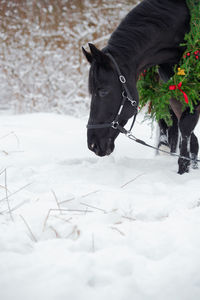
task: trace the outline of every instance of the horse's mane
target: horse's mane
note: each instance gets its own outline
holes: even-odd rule
[[[181,18],[185,20],[186,6],[185,0],[144,0],[144,1],[131,10],[128,15],[124,18],[118,27],[113,33],[110,38],[107,46],[104,51],[108,51],[113,52],[120,55],[121,54],[128,56],[138,52],[153,39],[162,32],[166,32],[176,21],[172,12],[172,10],[177,9],[177,4],[179,5],[179,9],[177,12],[177,19]]]
[[[162,38],[167,34],[172,27],[176,28],[176,31],[170,33],[166,41],[166,47],[179,47],[181,36],[183,41],[188,22],[188,16],[189,16],[185,0],[143,0],[141,3],[131,10],[112,34],[106,47],[101,51],[105,52],[109,52],[121,58],[125,61],[130,62],[129,58],[144,52],[144,49],[157,49],[160,43],[165,43],[165,39]],[[92,62],[89,75],[89,91],[92,95],[98,83],[98,71],[100,67],[105,69],[109,67],[109,58],[105,55],[104,61],[99,63]],[[179,38],[175,41],[176,34],[178,34]],[[177,14],[173,14],[175,10]],[[165,47],[165,44],[161,46]],[[150,50],[148,53],[151,54]]]

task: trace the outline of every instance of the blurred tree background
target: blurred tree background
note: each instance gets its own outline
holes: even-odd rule
[[[81,46],[87,47],[87,42],[92,42],[101,48],[105,45],[109,36],[129,10],[139,1],[135,0],[124,0],[122,3],[116,0],[31,0],[0,0],[0,109],[10,109],[16,112],[53,111],[75,115],[80,115],[86,111],[89,105],[87,88],[88,66],[81,52]]]

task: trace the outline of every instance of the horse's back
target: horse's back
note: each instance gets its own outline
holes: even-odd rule
[[[122,21],[114,32],[108,42],[109,47],[115,47],[121,45],[128,50],[135,47],[136,51],[142,47],[145,48],[150,46],[154,47],[161,43],[161,47],[167,47],[164,45],[169,45],[169,47],[179,46],[179,44],[183,42],[185,34],[189,31],[190,25],[190,14],[185,0],[143,0],[142,2],[132,9]]]
[[[146,27],[150,24],[160,28],[160,30],[168,30],[172,29],[177,30],[177,27],[186,26],[189,30],[188,24],[189,26],[190,15],[189,10],[186,3],[186,0],[144,0],[138,5],[132,9],[122,22],[127,23],[131,23],[134,25],[142,25]]]

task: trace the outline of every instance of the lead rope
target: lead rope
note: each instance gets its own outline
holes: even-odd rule
[[[166,153],[166,154],[180,158],[187,160],[196,162],[200,162],[200,160],[198,159],[194,159],[179,155],[175,153],[172,153],[168,151],[160,149],[157,147],[151,145],[142,140],[137,138],[133,135],[131,131],[134,123],[135,122],[135,118],[134,117],[134,122],[132,123],[131,128],[129,131],[124,128],[123,127],[119,125],[118,128],[121,133],[126,134],[124,135],[130,139],[130,140],[135,141],[135,142],[145,146],[151,148],[160,152]]]

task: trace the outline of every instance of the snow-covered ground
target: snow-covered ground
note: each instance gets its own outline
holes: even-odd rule
[[[177,159],[171,156],[155,155],[154,151],[130,141],[123,136],[118,137],[114,154],[105,158],[98,158],[86,148],[86,119],[81,120],[66,116],[42,113],[23,115],[0,115],[0,155],[1,159],[0,180],[0,300],[87,300],[91,299],[98,300],[196,300],[200,299],[200,170],[194,170],[182,176],[177,174]],[[153,144],[155,143],[155,133],[151,139],[151,127],[146,123],[141,123],[143,116],[138,116],[134,131],[135,135]],[[200,132],[198,126],[195,132]]]

